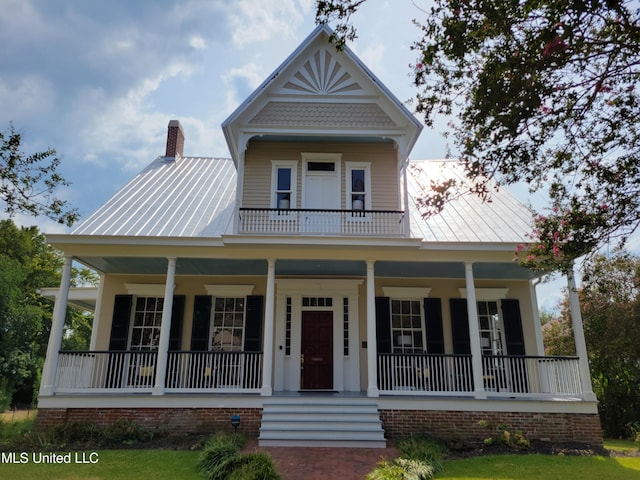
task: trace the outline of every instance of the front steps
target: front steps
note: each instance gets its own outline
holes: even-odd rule
[[[298,397],[287,399],[277,399],[265,401],[263,405],[262,422],[258,440],[260,446],[323,447],[386,448],[386,442],[377,403],[367,398],[312,397]]]

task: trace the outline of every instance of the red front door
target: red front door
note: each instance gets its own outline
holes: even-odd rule
[[[333,313],[329,311],[302,311],[302,320],[301,375],[301,389],[308,389],[329,390],[333,388]]]

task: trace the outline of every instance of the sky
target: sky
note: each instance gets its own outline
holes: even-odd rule
[[[23,152],[32,153],[54,147],[62,161],[60,172],[72,184],[58,193],[86,218],[155,157],[164,155],[168,121],[179,119],[185,132],[185,156],[230,157],[220,124],[315,28],[314,0],[33,0],[0,0],[0,130],[5,131],[10,123],[23,134]],[[417,59],[410,46],[420,32],[411,20],[425,18],[430,0],[368,0],[354,18],[359,38],[348,46],[401,101],[409,101],[414,94],[408,65]],[[424,130],[410,157],[414,159],[445,158],[448,147],[442,133],[447,126],[444,118],[431,129]],[[43,219],[16,216],[16,222],[25,225],[37,224],[45,233],[66,233],[66,228]],[[539,290],[539,302],[545,308],[552,308],[560,294],[557,284]],[[530,203],[525,189],[511,190],[525,203]]]

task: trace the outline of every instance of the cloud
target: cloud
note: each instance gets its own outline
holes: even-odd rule
[[[285,39],[293,37],[296,31],[296,27],[300,24],[311,14],[314,4],[313,0],[240,0],[235,2],[230,2],[229,16],[231,24],[232,38],[235,45],[242,46],[262,42],[275,38]]]

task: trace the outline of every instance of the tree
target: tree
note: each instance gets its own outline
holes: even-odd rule
[[[41,287],[55,287],[60,285],[61,254],[48,245],[37,227],[18,227],[10,220],[2,220],[0,224],[0,410],[7,407],[10,402],[30,403],[37,390],[39,374],[45,357],[51,324],[53,303],[37,293]],[[67,313],[66,324],[65,347],[87,349],[91,331],[91,317],[70,307]],[[74,270],[74,283],[90,284],[94,277],[84,269]]]
[[[410,67],[417,92],[414,105],[430,127],[438,115],[456,116],[448,123],[453,141],[473,185],[466,189],[458,182],[434,183],[423,205],[425,214],[437,213],[453,197],[473,193],[489,200],[493,186],[526,182],[532,191],[547,189],[551,203],[550,211],[538,216],[530,244],[523,245],[521,258],[526,266],[543,270],[553,269],[570,270],[575,259],[613,241],[622,243],[640,224],[640,131],[635,124],[640,115],[638,83],[640,76],[640,12],[634,2],[618,0],[597,1],[587,0],[436,0],[419,27],[418,38],[412,47],[418,59]],[[334,41],[339,48],[357,35],[350,18],[365,0],[317,0],[316,20],[320,23],[336,22]]]
[[[602,426],[606,435],[613,437],[625,436],[627,424],[640,421],[640,324],[640,259],[620,250],[610,257],[596,256],[586,263],[583,279],[583,286],[579,293],[582,308],[585,336],[594,391],[599,401],[599,410]],[[570,315],[568,311],[568,298],[565,294],[559,314],[555,316],[543,317],[543,336],[546,353],[559,355],[575,355]]]
[[[11,124],[6,132],[0,132],[0,201],[4,203],[4,209],[11,217],[18,212],[23,212],[34,216],[43,215],[69,227],[80,217],[76,209],[69,209],[67,201],[58,198],[55,194],[56,188],[70,185],[58,172],[60,161],[53,148],[27,155],[20,150],[22,137]]]

